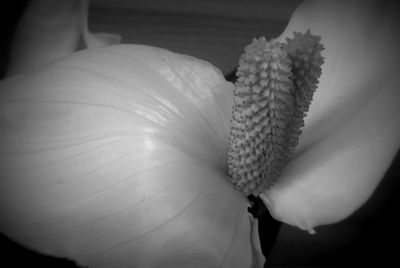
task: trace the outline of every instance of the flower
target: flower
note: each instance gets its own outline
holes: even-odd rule
[[[230,184],[226,168],[226,154],[233,95],[233,85],[225,81],[218,69],[203,61],[156,48],[136,45],[120,45],[85,50],[68,55],[68,49],[58,54],[44,53],[39,62],[21,58],[10,74],[20,74],[0,82],[0,164],[1,176],[0,187],[1,231],[19,243],[43,253],[70,258],[90,267],[185,267],[194,263],[203,267],[247,267],[258,264],[251,254],[258,252],[250,242],[251,224],[246,210],[247,200]],[[297,153],[273,187],[261,194],[272,215],[280,221],[311,231],[317,225],[334,223],[348,216],[365,202],[372,193],[397,150],[400,140],[399,107],[397,103],[399,78],[395,76],[399,64],[391,58],[397,58],[398,41],[392,34],[395,28],[390,16],[381,24],[367,25],[378,15],[368,12],[370,5],[358,9],[357,5],[331,2],[308,2],[299,7],[281,38],[287,37],[293,32],[304,32],[308,29],[321,36],[326,49],[321,79],[305,123]],[[82,23],[72,23],[74,34],[80,36]],[[372,33],[364,33],[367,26]]]
[[[207,63],[191,57],[176,54],[163,49],[137,45],[120,45],[86,50],[65,56],[55,57],[53,51],[60,51],[59,47],[49,46],[38,62],[31,58],[15,58],[11,75],[16,75],[1,82],[0,103],[1,209],[3,216],[0,222],[0,230],[10,238],[27,247],[45,254],[73,259],[79,264],[92,267],[186,267],[195,264],[204,267],[248,267],[254,263],[250,234],[257,232],[250,226],[246,198],[233,188],[225,171],[225,155],[233,85],[225,81],[219,70]],[[31,53],[43,47],[33,45],[26,48]],[[73,29],[68,31],[80,35],[80,29]],[[65,17],[75,19],[73,14]]]

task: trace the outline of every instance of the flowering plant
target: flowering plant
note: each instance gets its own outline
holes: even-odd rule
[[[220,71],[207,62],[158,48],[138,45],[108,45],[119,39],[113,35],[94,35],[87,30],[84,2],[72,1],[64,5],[39,5],[33,3],[17,34],[8,78],[1,82],[0,101],[1,212],[0,230],[15,241],[42,253],[69,258],[90,267],[187,267],[195,264],[200,267],[260,267],[263,261],[254,221],[247,213],[248,202],[245,195],[235,189],[229,181],[237,182],[232,168],[228,176],[227,152],[230,145],[229,136],[235,87],[224,79]],[[348,217],[370,197],[398,149],[400,133],[398,97],[399,78],[394,74],[398,70],[397,53],[398,40],[391,34],[396,31],[394,17],[388,10],[386,20],[372,27],[367,22],[377,18],[370,3],[363,5],[326,2],[306,2],[297,9],[285,31],[276,41],[282,43],[295,32],[305,33],[308,29],[320,37],[325,50],[321,52],[325,59],[318,88],[314,95],[296,150],[271,187],[253,189],[244,187],[262,198],[275,219],[311,232],[315,226],[334,223]],[[48,14],[47,8],[60,12],[48,19],[66,27],[53,31],[47,28],[22,27],[42,14]],[[90,49],[74,52],[82,34]],[[52,41],[43,44],[25,31],[41,35]]]

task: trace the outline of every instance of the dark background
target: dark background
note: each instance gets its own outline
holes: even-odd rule
[[[123,35],[122,43],[140,43],[163,47],[173,51],[192,55],[209,61],[218,67],[227,75],[235,69],[237,60],[244,46],[254,37],[264,36],[268,39],[278,35],[285,27],[293,11],[301,1],[277,1],[255,0],[249,1],[229,0],[204,0],[200,1],[190,0],[178,0],[170,1],[171,5],[161,4],[157,0],[139,1],[130,1],[116,0],[112,1],[98,0],[93,2],[89,17],[91,30],[99,31],[117,32]],[[346,220],[336,224],[316,228],[317,234],[312,236],[305,232],[284,224],[281,227],[277,241],[268,262],[268,267],[302,267],[306,266],[325,267],[380,267],[391,266],[398,262],[400,233],[399,206],[400,185],[399,176],[400,155],[398,154],[373,196],[363,207]],[[1,235],[1,263],[8,263],[7,267],[35,266],[42,267],[76,267],[73,262],[39,255],[21,247]],[[10,41],[15,25],[28,1],[14,1],[13,6],[7,6],[4,2],[0,14],[0,77],[3,77],[9,55]],[[127,2],[136,6],[126,6]],[[262,232],[269,233],[267,227]]]

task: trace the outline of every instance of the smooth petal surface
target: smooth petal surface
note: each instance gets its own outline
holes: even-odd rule
[[[311,32],[322,37],[321,41],[326,48],[322,53],[325,59],[319,85],[309,111],[297,151],[297,156],[288,165],[277,184],[268,191],[261,196],[276,219],[309,231],[315,226],[333,223],[344,219],[365,203],[374,191],[397,151],[400,143],[400,123],[398,119],[400,94],[400,81],[397,74],[399,69],[399,36],[396,4],[393,6],[370,2],[360,1],[341,2],[335,1],[310,1],[304,3],[297,9],[285,31],[280,38],[290,37],[293,31],[305,32],[309,27]]]
[[[0,230],[15,241],[43,253],[70,258],[90,267],[249,267],[251,263],[250,228],[245,199],[240,193],[234,190],[227,177],[225,158],[233,85],[225,81],[219,71],[208,64],[193,58],[150,47],[125,45],[88,50],[76,53],[28,74],[2,81],[0,95],[0,201],[1,217]]]

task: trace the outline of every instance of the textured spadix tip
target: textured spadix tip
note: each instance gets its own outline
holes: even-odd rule
[[[287,134],[294,108],[293,91],[290,68],[291,62],[285,49],[285,45],[274,40],[268,41],[264,38],[254,39],[252,43],[245,48],[245,53],[241,56],[237,73],[238,78],[234,92],[234,104],[227,156],[228,160],[228,170],[235,187],[247,195],[258,192],[272,184],[279,174],[288,156],[287,141]]]
[[[233,185],[246,195],[252,194],[256,195],[273,185],[293,155],[304,122],[304,118],[308,110],[321,73],[321,67],[323,60],[321,53],[323,47],[320,43],[320,37],[311,35],[310,30],[303,34],[295,32],[293,39],[287,39],[287,45],[274,40],[268,41],[264,38],[254,39],[252,43],[245,47],[245,51],[241,56],[237,73],[238,78],[234,92],[234,103],[227,155],[228,169]]]
[[[318,81],[322,71],[321,67],[324,61],[321,52],[324,48],[322,44],[320,43],[321,37],[312,35],[308,29],[306,33],[294,32],[294,38],[286,38],[288,55],[292,62],[292,71],[293,75],[292,78],[295,88],[296,97],[300,98],[297,104],[302,112],[307,112],[312,99],[313,94],[317,87]]]
[[[292,62],[291,65],[292,79],[295,90],[295,112],[293,116],[293,121],[291,129],[292,137],[290,141],[290,147],[297,147],[298,139],[301,133],[301,129],[304,125],[304,119],[312,101],[313,95],[317,87],[319,78],[322,72],[322,68],[321,67],[324,61],[321,52],[324,48],[320,42],[321,38],[320,36],[316,36],[311,34],[310,30],[307,30],[306,33],[294,32],[294,38],[286,38],[287,44],[286,49],[288,53],[288,56]]]

